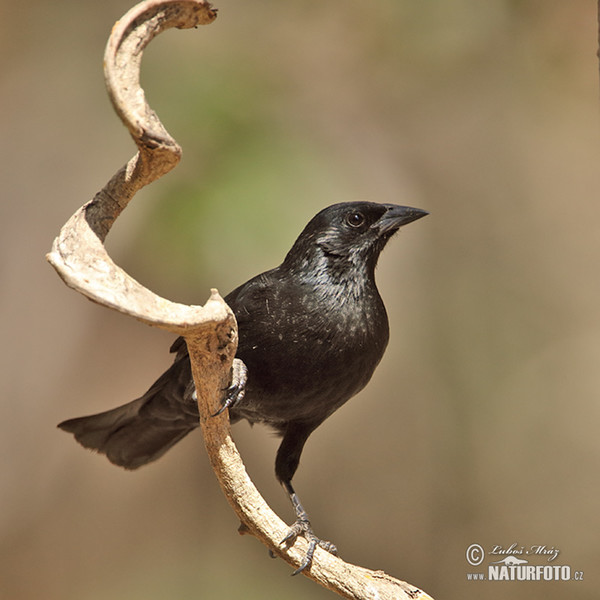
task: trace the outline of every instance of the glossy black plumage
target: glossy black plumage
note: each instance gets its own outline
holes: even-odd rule
[[[232,423],[244,418],[253,423],[266,423],[283,436],[276,460],[276,475],[293,499],[299,521],[306,520],[306,526],[297,526],[292,538],[301,533],[317,543],[291,485],[306,438],[332,413],[367,384],[384,353],[389,335],[387,314],[375,283],[374,271],[381,250],[399,227],[426,215],[425,211],[388,204],[356,202],[333,205],[323,210],[308,223],[279,267],[258,275],[231,292],[225,299],[236,315],[239,331],[239,344],[236,357],[246,365],[248,374],[243,395],[226,398]],[[176,355],[174,363],[141,398],[105,413],[65,421],[58,426],[74,434],[81,444],[105,454],[114,464],[133,469],[156,459],[199,424],[186,343],[180,338],[171,346]]]

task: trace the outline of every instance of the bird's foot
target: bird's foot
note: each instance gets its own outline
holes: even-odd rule
[[[239,403],[244,398],[246,385],[248,376],[248,370],[242,359],[234,358],[232,366],[231,384],[224,390],[225,392],[221,406],[218,411],[211,415],[214,417],[219,415],[227,409],[232,407]]]
[[[295,541],[298,536],[303,536],[309,544],[308,549],[302,562],[298,568],[292,574],[293,576],[298,574],[309,568],[310,568],[316,547],[318,546],[329,552],[337,557],[337,548],[332,542],[322,540],[315,535],[308,519],[304,516],[299,516],[295,523],[291,526],[286,535],[280,543],[283,546],[290,547]]]

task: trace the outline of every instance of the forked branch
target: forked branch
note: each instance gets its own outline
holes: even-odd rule
[[[232,438],[227,413],[213,417],[230,376],[231,365],[237,348],[237,327],[233,313],[215,289],[204,306],[187,306],[171,302],[151,292],[113,263],[102,244],[116,219],[138,190],[170,171],[179,161],[182,151],[147,103],[139,82],[140,64],[144,48],[159,33],[169,28],[189,28],[211,23],[216,17],[216,10],[202,0],[148,0],[132,8],[113,28],[105,53],[105,76],[109,94],[117,113],[130,132],[138,148],[137,154],[120,170],[93,199],[78,210],[60,231],[47,258],[67,284],[94,301],[150,324],[184,336],[187,343],[199,402],[200,422],[211,463],[224,493],[242,523],[240,531],[254,535],[273,552],[296,568],[301,562],[307,550],[306,541],[300,537],[290,549],[279,545],[288,530],[287,525],[271,510],[249,478]],[[428,595],[411,585],[395,579],[380,571],[372,571],[349,564],[318,548],[310,569],[303,573],[343,597],[355,599],[428,599]]]

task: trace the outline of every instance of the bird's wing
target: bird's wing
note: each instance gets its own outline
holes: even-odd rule
[[[243,329],[244,323],[251,319],[256,319],[264,312],[269,310],[268,298],[272,293],[272,285],[277,276],[277,270],[274,269],[258,275],[233,290],[225,297],[225,301],[235,314],[239,329]],[[184,337],[180,336],[173,343],[170,348],[170,353],[176,353],[175,362],[189,355]]]

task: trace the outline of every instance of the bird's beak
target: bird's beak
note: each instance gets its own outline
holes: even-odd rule
[[[407,224],[430,214],[426,211],[416,208],[389,204],[386,211],[371,227],[379,230],[379,234],[391,233],[396,231],[401,227]]]

